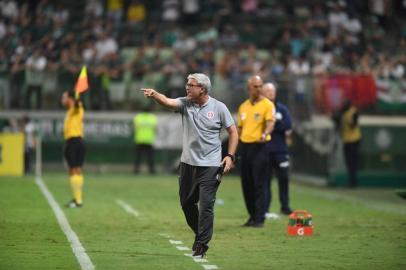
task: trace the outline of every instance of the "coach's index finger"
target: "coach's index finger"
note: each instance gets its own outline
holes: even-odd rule
[[[155,90],[146,88],[141,88],[140,91],[142,91],[145,97],[149,97],[153,96],[153,91]]]

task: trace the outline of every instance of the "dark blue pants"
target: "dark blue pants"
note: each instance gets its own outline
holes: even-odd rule
[[[31,168],[32,162],[34,151],[34,149],[30,147],[25,147],[24,154],[24,173],[26,174],[31,173]]]
[[[357,185],[357,181],[358,161],[358,157],[359,141],[351,143],[344,143],[344,154],[346,166],[349,178],[348,186],[352,187],[356,187]]]
[[[289,209],[289,157],[287,153],[270,153],[270,176],[267,180],[264,186],[265,194],[265,206],[268,213],[270,208],[272,199],[272,194],[271,185],[274,171],[277,179],[278,179],[279,195],[280,204],[282,209]]]
[[[241,160],[241,179],[243,194],[247,210],[251,219],[258,223],[264,222],[265,211],[265,197],[264,186],[269,178],[269,161],[268,154],[264,143],[240,143],[239,149]]]

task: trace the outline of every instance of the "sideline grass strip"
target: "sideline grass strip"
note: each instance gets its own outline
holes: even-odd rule
[[[52,209],[61,228],[66,237],[69,242],[73,252],[75,255],[80,265],[82,270],[91,270],[95,269],[93,264],[76,234],[72,229],[62,210],[55,200],[53,196],[48,189],[40,177],[36,177],[35,181],[37,185],[43,194]]]
[[[0,177],[0,269],[14,270],[37,269],[80,269],[80,268],[64,235],[59,227],[54,215],[47,203],[34,183],[33,177],[12,178]]]
[[[240,183],[237,177],[225,176],[219,189],[218,196],[224,203],[215,205],[215,221],[214,234],[207,256],[208,261],[225,269],[282,269],[286,270],[303,269],[321,270],[330,269],[406,269],[406,217],[400,213],[385,211],[386,207],[405,209],[403,201],[390,196],[390,190],[359,190],[353,193],[342,190],[314,188],[292,184],[291,189],[292,208],[307,209],[314,216],[315,234],[312,238],[288,237],[286,233],[287,217],[267,222],[262,229],[239,227],[247,218],[246,210],[243,202]],[[187,226],[179,204],[177,176],[173,175],[159,175],[152,177],[146,175],[104,174],[88,174],[85,179],[84,208],[64,210],[70,224],[81,240],[97,269],[130,269],[201,270],[202,266],[187,258],[159,234],[173,235],[187,247],[192,247],[193,235]],[[79,268],[47,205],[32,182],[15,181],[12,189],[9,182],[0,180],[0,200],[0,269],[40,269],[47,269],[75,269]],[[37,256],[26,251],[33,242],[40,248],[51,249],[51,245],[44,240],[50,232],[36,228],[32,230],[38,238],[17,242],[13,239],[24,239],[27,235],[12,229],[26,225],[23,208],[32,211],[32,200],[46,214],[39,217],[40,222],[50,223],[57,235],[64,251],[56,256],[43,257],[41,263],[36,262]],[[70,198],[68,180],[64,174],[46,174],[43,178],[59,204],[63,206]],[[127,214],[116,202],[117,197],[135,208],[146,218],[142,219]],[[5,242],[18,246],[24,258],[30,258],[23,263],[18,261],[21,256],[15,248],[10,249],[2,247]],[[279,212],[277,188],[274,184],[272,212]],[[4,220],[12,221],[15,226],[5,226]],[[373,207],[368,206],[369,201],[375,202]],[[14,258],[17,267],[11,267]],[[4,262],[4,250],[8,259]],[[26,189],[27,194],[21,193],[22,189]],[[325,197],[318,195],[325,192]],[[55,264],[59,267],[48,267]]]

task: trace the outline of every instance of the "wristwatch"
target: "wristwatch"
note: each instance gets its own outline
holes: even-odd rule
[[[229,153],[228,153],[224,156],[226,156],[230,157],[233,162],[235,161],[235,155],[233,155]]]

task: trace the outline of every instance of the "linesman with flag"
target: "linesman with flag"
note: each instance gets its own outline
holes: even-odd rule
[[[80,99],[80,94],[84,92],[89,88],[88,83],[87,71],[86,66],[83,66],[80,74],[75,86],[75,91],[71,90],[64,92],[62,96],[62,104],[67,110],[64,122],[64,138],[65,142],[64,151],[64,157],[68,166],[70,184],[74,198],[66,204],[66,207],[73,208],[82,207],[83,203],[82,196],[82,192],[84,180],[82,169],[85,157],[85,147],[83,139],[84,135],[83,121],[84,117],[84,109],[83,104]]]

